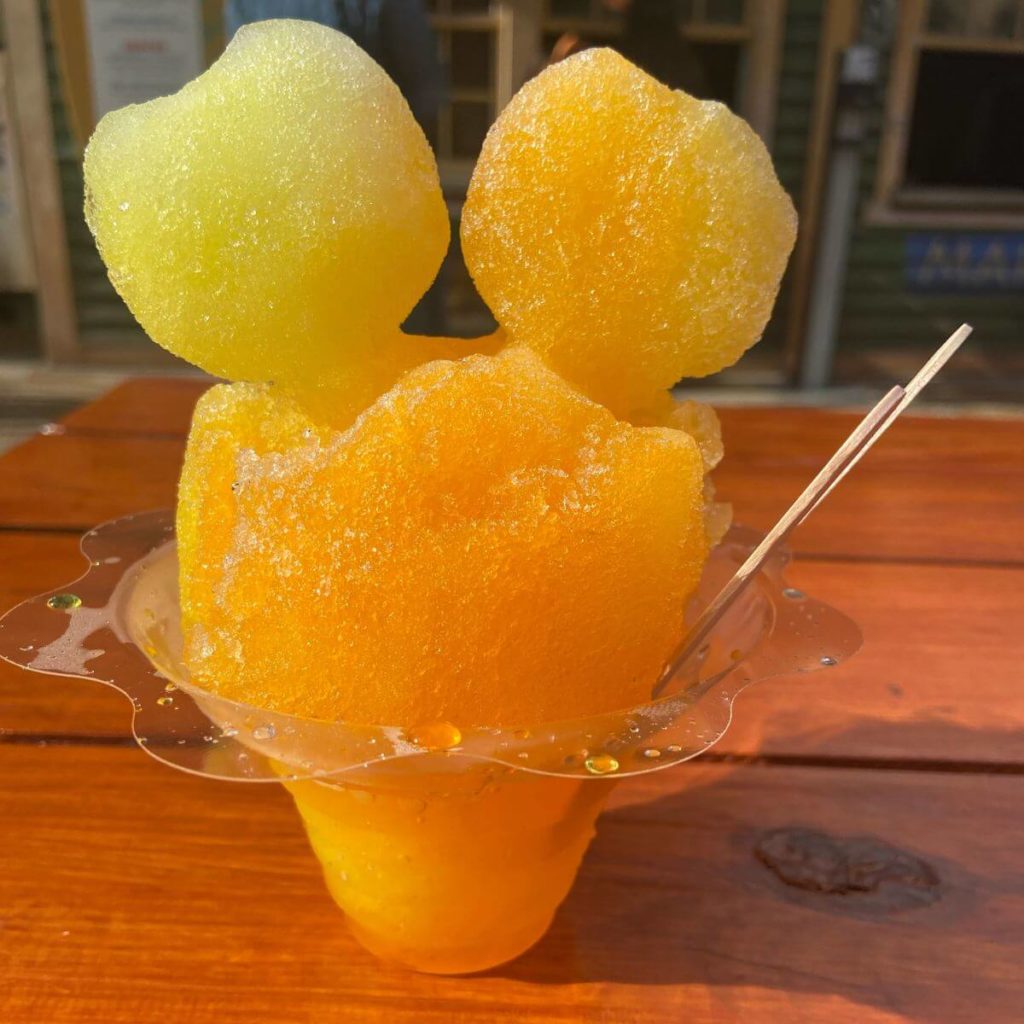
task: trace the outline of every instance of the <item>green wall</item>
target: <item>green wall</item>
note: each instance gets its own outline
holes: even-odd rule
[[[947,231],[944,228],[914,228],[909,230],[867,224],[866,209],[874,190],[880,144],[886,82],[884,78],[877,101],[871,110],[870,125],[863,152],[860,186],[860,207],[850,244],[847,274],[839,333],[840,350],[909,343],[933,346],[963,321],[971,322],[976,329],[971,346],[1024,346],[1024,292],[960,293],[931,294],[912,291],[904,280],[904,249],[906,236],[913,231]],[[883,54],[883,76],[889,72],[888,54]]]

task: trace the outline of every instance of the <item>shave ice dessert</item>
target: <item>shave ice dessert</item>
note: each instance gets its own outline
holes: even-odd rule
[[[715,414],[706,406],[672,399],[673,384],[729,366],[762,335],[795,236],[795,213],[756,134],[723,106],[669,90],[608,49],[589,50],[548,69],[524,86],[488,132],[460,218],[465,263],[501,327],[479,340],[409,336],[399,327],[436,276],[449,243],[449,218],[432,152],[395,84],[346,36],[315,24],[274,20],[243,28],[214,66],[175,95],[113,112],[101,121],[86,151],[86,215],[114,284],[153,341],[222,379],[196,405],[179,487],[177,529],[184,658],[192,687],[248,706],[319,721],[390,726],[429,753],[320,780],[287,781],[331,891],[358,938],[376,954],[431,972],[476,972],[516,956],[539,939],[571,884],[615,775],[606,760],[587,764],[594,778],[547,777],[458,756],[462,731],[480,727],[521,730],[641,705],[685,630],[684,613],[710,552],[728,526],[728,509],[716,502],[710,475],[723,453]]]

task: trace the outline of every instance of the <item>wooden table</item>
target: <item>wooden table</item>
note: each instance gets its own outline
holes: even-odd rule
[[[921,418],[904,419],[796,536],[792,582],[847,611],[862,624],[866,646],[856,659],[830,672],[757,686],[739,700],[735,725],[713,752],[686,766],[620,785],[574,889],[547,937],[522,959],[481,977],[443,978],[416,975],[376,962],[350,939],[323,887],[292,808],[277,786],[229,786],[165,770],[128,741],[128,704],[102,686],[27,675],[0,665],[0,1019],[7,1024],[82,1022],[548,1022],[1009,1022],[1024,1019],[1024,531],[1024,420]],[[78,574],[77,534],[103,519],[171,503],[190,410],[204,384],[189,380],[131,381],[0,459],[0,609]],[[729,457],[717,480],[742,521],[767,528],[854,422],[851,415],[815,411],[736,409],[722,412]]]

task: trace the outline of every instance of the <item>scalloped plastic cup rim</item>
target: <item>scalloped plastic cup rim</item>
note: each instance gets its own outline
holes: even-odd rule
[[[509,728],[463,728],[457,723],[429,723],[408,732],[396,727],[324,722],[272,712],[227,700],[190,684],[180,656],[176,559],[171,510],[129,514],[96,527],[83,536],[80,549],[90,564],[81,578],[21,603],[0,619],[0,657],[23,668],[47,674],[94,680],[117,689],[133,703],[133,733],[140,746],[156,759],[184,771],[229,781],[281,781],[287,779],[327,779],[341,774],[460,770],[466,760],[495,762],[531,774],[616,779],[656,771],[691,758],[712,746],[729,727],[734,699],[750,683],[777,675],[806,672],[839,664],[858,650],[862,638],[856,625],[842,613],[787,585],[782,575],[789,553],[778,551],[717,626],[700,661],[685,666],[666,695],[640,706],[567,721],[528,724]],[[711,556],[690,613],[694,616],[720,590],[762,535],[735,525]]]

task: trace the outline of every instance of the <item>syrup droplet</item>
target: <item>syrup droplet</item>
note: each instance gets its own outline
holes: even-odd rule
[[[806,596],[800,589],[789,587],[783,590],[783,595],[787,598],[793,600],[801,600]]]
[[[462,741],[461,731],[452,723],[445,721],[440,721],[418,727],[408,733],[408,739],[417,746],[434,751],[449,750],[459,746]]]
[[[172,693],[178,689],[178,685],[172,682],[167,682],[164,687],[165,692]]]
[[[258,741],[264,741],[273,739],[276,735],[276,730],[274,726],[269,724],[258,726],[252,729],[252,737]]]
[[[173,698],[169,696],[164,696],[157,699],[156,703],[160,706],[166,707],[172,705],[174,702]]]
[[[831,667],[837,665],[837,659],[827,655],[820,658],[820,664],[825,667]]]
[[[584,765],[588,772],[595,775],[604,775],[612,773],[619,769],[619,763],[615,758],[608,754],[599,754],[586,759]]]
[[[47,606],[54,610],[74,610],[81,606],[82,602],[81,598],[77,595],[72,593],[64,593],[51,596],[47,601]]]
[[[670,754],[676,754],[681,753],[682,749],[681,745],[675,744],[671,744],[666,747],[666,752]]]
[[[661,757],[661,751],[656,748],[646,748],[642,753],[643,757],[654,760]]]

